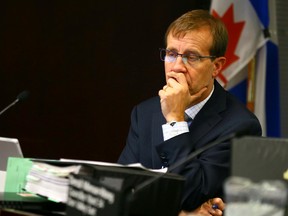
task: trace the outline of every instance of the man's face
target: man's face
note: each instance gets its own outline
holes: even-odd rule
[[[189,89],[190,94],[193,95],[206,86],[207,89],[200,99],[201,101],[208,96],[211,91],[213,87],[214,79],[220,71],[221,68],[225,62],[225,58],[221,57],[224,62],[219,69],[218,58],[214,60],[209,58],[203,58],[199,60],[189,64],[187,63],[185,64],[180,56],[178,56],[175,62],[169,62],[165,61],[165,69],[166,81],[170,78],[174,78],[169,72],[183,73],[186,79]],[[208,27],[204,27],[192,31],[188,33],[183,37],[179,38],[177,37],[173,37],[171,33],[167,36],[167,45],[166,49],[176,52],[180,54],[194,54],[200,56],[210,56],[209,50],[212,44],[212,36]]]

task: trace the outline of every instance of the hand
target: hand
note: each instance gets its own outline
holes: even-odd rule
[[[207,90],[206,86],[199,91],[193,95],[190,94],[189,87],[184,74],[180,73],[170,72],[167,79],[167,83],[159,93],[161,105],[162,112],[167,122],[174,120],[177,121],[184,121],[184,111],[189,107],[197,103],[197,100],[202,96],[203,92]]]
[[[216,216],[222,216],[223,214],[223,210],[225,209],[225,205],[222,199],[220,198],[213,198],[204,203],[199,207],[195,210],[191,212],[184,211],[182,210],[179,214],[178,216]],[[217,209],[213,209],[212,205],[217,205],[218,208]]]

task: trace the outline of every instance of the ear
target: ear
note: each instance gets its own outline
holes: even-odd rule
[[[226,62],[226,58],[224,57],[220,57],[216,58],[213,62],[214,66],[213,64],[214,69],[212,75],[214,79],[221,71]]]

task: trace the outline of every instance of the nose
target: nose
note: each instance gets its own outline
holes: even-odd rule
[[[186,68],[185,61],[184,63],[183,59],[181,55],[178,55],[176,59],[172,68],[173,71],[178,72],[186,72],[187,69]]]

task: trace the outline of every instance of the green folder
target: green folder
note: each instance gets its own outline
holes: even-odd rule
[[[32,166],[32,162],[29,158],[25,158],[9,157],[7,165],[6,174],[5,188],[5,192],[23,192],[24,190],[25,185],[26,181],[26,177],[29,171]]]

